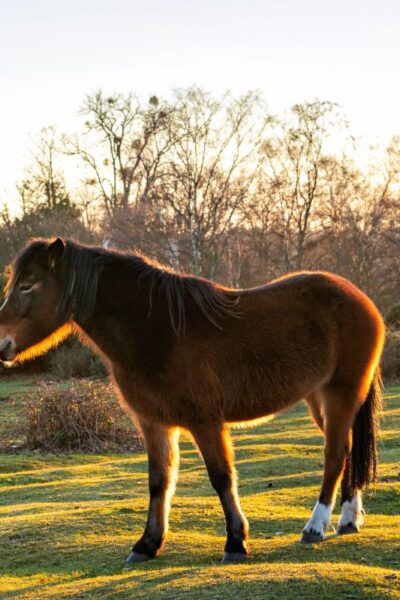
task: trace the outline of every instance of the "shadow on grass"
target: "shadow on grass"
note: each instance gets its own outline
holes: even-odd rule
[[[133,534],[127,534],[124,511],[114,518],[106,518],[101,521],[96,532],[93,521],[79,523],[75,518],[69,523],[55,524],[34,530],[30,527],[11,535],[6,543],[2,539],[2,570],[4,574],[18,574],[22,577],[32,576],[39,572],[47,575],[70,576],[77,572],[87,577],[113,575],[120,572],[131,545],[140,535],[145,522],[145,511],[136,514],[137,519]],[[268,519],[250,518],[251,534],[252,562],[269,564],[285,562],[296,564],[342,563],[343,561],[357,565],[366,553],[369,566],[398,568],[400,563],[392,549],[396,534],[394,530],[386,539],[381,539],[378,528],[368,524],[361,535],[338,537],[330,531],[325,542],[315,545],[301,545],[299,541],[304,520],[299,518],[284,518],[270,515]],[[159,570],[172,565],[178,569],[191,565],[194,569],[209,566],[212,561],[217,562],[222,554],[225,539],[222,515],[212,514],[212,522],[207,515],[195,514],[187,508],[180,511],[180,523],[172,523],[172,534],[161,556],[154,562]],[[375,551],[379,544],[379,552]]]
[[[76,600],[87,598],[149,598],[151,594],[159,598],[212,598],[216,599],[231,598],[273,599],[322,598],[326,600],[341,598],[376,599],[393,598],[393,575],[379,570],[372,575],[357,564],[347,563],[342,574],[342,578],[333,576],[342,566],[330,563],[326,563],[330,571],[329,577],[308,559],[300,565],[287,561],[276,560],[274,565],[269,556],[269,562],[249,560],[246,564],[235,566],[211,564],[205,565],[203,561],[192,562],[186,566],[178,566],[171,572],[164,560],[160,559],[156,568],[154,563],[138,564],[135,569],[127,573],[116,574],[97,574],[97,578],[92,574],[64,576],[60,574],[56,581],[45,583],[46,598],[61,598],[72,597]],[[27,585],[22,582],[21,586],[2,594],[4,600],[25,597],[28,593],[33,598],[40,598],[43,591],[43,584]],[[350,577],[346,579],[346,571]]]

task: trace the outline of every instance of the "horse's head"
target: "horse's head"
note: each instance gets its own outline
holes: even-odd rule
[[[60,265],[64,249],[64,242],[58,237],[55,241],[37,240],[30,242],[14,260],[11,267],[11,272],[6,287],[6,298],[0,310],[0,360],[7,361],[22,360],[40,354],[59,341],[59,337],[65,337],[65,326],[68,319],[60,308],[60,302],[62,295],[62,285],[60,275]]]

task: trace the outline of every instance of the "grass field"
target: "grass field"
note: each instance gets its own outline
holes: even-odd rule
[[[143,452],[131,455],[76,455],[0,454],[1,499],[0,504],[0,599],[7,599],[111,599],[154,598],[223,599],[309,599],[400,598],[400,388],[392,388],[387,391],[380,458],[380,481],[365,494],[366,524],[359,535],[338,537],[331,530],[323,544],[310,546],[298,544],[300,534],[318,495],[322,464],[322,439],[302,404],[267,425],[234,433],[242,506],[250,522],[251,557],[245,565],[219,565],[224,543],[224,525],[221,508],[212,490],[200,459],[188,439],[182,442],[180,480],[172,508],[169,537],[163,553],[159,558],[127,572],[122,569],[131,544],[140,534],[145,522],[147,505],[146,456]],[[30,382],[8,382],[0,385],[0,434],[5,435],[22,404]],[[337,508],[333,523],[339,518]]]

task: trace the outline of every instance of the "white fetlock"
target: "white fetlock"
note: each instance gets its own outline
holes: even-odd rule
[[[323,538],[329,526],[330,522],[332,509],[331,505],[324,505],[318,501],[315,506],[313,510],[312,514],[303,531],[309,533],[315,533]]]
[[[346,529],[346,528],[351,529],[358,531],[364,520],[363,516],[364,512],[362,505],[361,493],[357,492],[350,501],[343,502],[342,507],[341,514],[338,525],[338,531]]]

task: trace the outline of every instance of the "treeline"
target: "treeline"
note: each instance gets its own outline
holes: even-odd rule
[[[400,196],[400,138],[395,137],[380,157],[360,166],[350,129],[336,104],[318,100],[295,105],[283,116],[270,115],[262,97],[253,92],[237,97],[228,93],[217,98],[198,88],[175,90],[169,101],[154,96],[145,102],[133,95],[117,94],[110,97],[101,92],[86,97],[80,111],[81,127],[77,133],[59,135],[51,128],[43,130],[36,140],[32,161],[17,186],[20,214],[13,218],[5,207],[0,219],[0,270],[4,269],[14,254],[30,237],[59,235],[121,248],[136,248],[179,270],[190,271],[237,287],[255,285],[290,271],[302,269],[325,269],[344,275],[372,296],[385,312],[398,302],[400,287],[400,226],[398,215]]]

